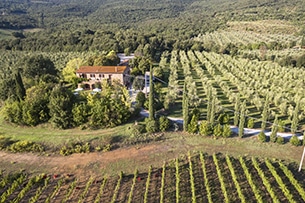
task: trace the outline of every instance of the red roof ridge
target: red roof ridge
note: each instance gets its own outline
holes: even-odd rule
[[[82,66],[75,72],[80,73],[116,73],[120,74],[122,73],[126,70],[127,66]]]

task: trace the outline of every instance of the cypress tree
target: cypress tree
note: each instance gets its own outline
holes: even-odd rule
[[[149,115],[148,119],[145,119],[146,127],[146,131],[149,133],[153,133],[158,131],[159,129],[158,123],[155,118],[155,114],[154,99],[154,92],[153,77],[152,66],[150,63],[150,75],[149,88],[150,88],[149,95]]]
[[[24,99],[26,95],[26,90],[25,90],[23,82],[19,71],[18,70],[15,74],[15,78],[16,90],[16,94],[17,98],[19,101],[24,100]]]
[[[262,130],[265,130],[266,126],[266,123],[268,119],[269,105],[269,96],[267,96],[265,101],[264,108],[262,114],[262,121],[261,126]]]
[[[299,120],[298,118],[300,106],[300,102],[298,101],[296,104],[294,111],[294,112],[291,125],[291,129],[292,133],[295,133],[296,132]]]
[[[150,65],[150,77],[149,86],[150,90],[149,95],[149,120],[155,120],[155,116],[154,101],[154,93],[153,78],[152,65]]]
[[[184,125],[183,126],[184,131],[186,132],[188,127],[189,121],[189,108],[188,95],[186,85],[186,83],[184,83],[183,94],[182,104],[183,118]]]
[[[270,141],[272,142],[276,142],[278,129],[278,118],[276,115],[274,122],[273,121],[272,131],[270,137]]]
[[[238,124],[239,119],[240,115],[239,116],[240,106],[240,95],[236,95],[236,99],[234,109],[234,125],[237,126]]]
[[[242,138],[244,133],[244,128],[245,122],[246,118],[245,120],[246,106],[246,101],[244,101],[241,106],[241,109],[239,123],[239,129],[238,134],[240,138]]]
[[[216,97],[213,97],[212,100],[211,108],[210,112],[210,116],[209,121],[211,124],[214,124],[215,118],[216,104]]]
[[[207,113],[206,120],[208,121],[212,120],[210,119],[211,117],[212,103],[212,92],[210,88],[209,87],[207,94]]]

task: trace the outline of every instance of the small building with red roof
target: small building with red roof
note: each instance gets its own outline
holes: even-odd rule
[[[111,83],[111,82],[115,80],[119,82],[123,85],[125,86],[129,86],[130,82],[130,78],[129,76],[130,72],[130,68],[127,66],[82,66],[77,70],[76,71],[76,75],[80,78],[88,79],[82,83],[85,87],[85,89],[93,89],[96,87],[96,83],[101,82],[104,80],[106,80]]]

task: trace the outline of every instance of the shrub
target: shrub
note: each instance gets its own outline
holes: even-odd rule
[[[293,145],[296,146],[300,146],[301,144],[301,142],[296,135],[294,135],[290,138],[289,142]]]
[[[213,132],[213,126],[209,123],[206,121],[202,121],[199,127],[199,131],[200,135],[208,136],[212,134]]]
[[[193,115],[191,120],[189,124],[188,125],[188,132],[191,133],[197,133],[198,129],[198,117],[197,115]]]
[[[31,141],[19,141],[15,143],[14,143],[7,148],[9,151],[16,152],[42,152],[44,151],[44,147],[41,145]]]
[[[76,153],[88,153],[90,152],[90,148],[91,148],[89,143],[84,144],[86,145],[80,144],[76,144],[73,149],[73,152]]]
[[[221,137],[223,133],[223,130],[221,125],[219,124],[217,124],[214,128],[213,133],[215,137]]]
[[[161,132],[165,132],[170,127],[170,123],[169,119],[165,116],[161,116],[159,119],[159,128]]]
[[[284,144],[285,143],[285,139],[283,137],[279,136],[276,138],[276,143],[280,144]]]
[[[90,143],[82,144],[84,143],[72,143],[67,146],[66,145],[62,146],[62,148],[60,150],[60,154],[64,156],[70,155],[74,153],[89,153],[91,151],[91,147]]]
[[[258,140],[261,142],[266,142],[267,140],[267,138],[264,132],[262,130],[258,135]]]
[[[253,128],[254,126],[254,119],[253,118],[249,118],[247,122],[247,128]]]
[[[95,147],[95,150],[99,152],[102,151],[102,152],[106,152],[111,151],[112,147],[112,145],[110,144],[105,144],[107,145],[103,145]]]
[[[11,139],[4,136],[0,136],[0,150],[7,148],[9,146],[15,142],[11,140]]]
[[[15,102],[8,102],[10,101],[6,102],[3,110],[4,118],[7,121],[12,122],[10,123],[22,124],[23,120],[22,116],[23,108],[23,102],[13,101]]]
[[[108,144],[104,146],[102,150],[104,152],[111,151],[111,144]]]
[[[144,132],[144,126],[140,124],[136,123],[137,124],[134,124],[130,126],[128,126],[126,130],[126,134],[131,137],[136,137],[140,135]]]
[[[140,93],[139,91],[136,97],[137,107],[143,107],[146,100],[146,97],[144,93],[140,91]]]
[[[153,133],[158,131],[159,130],[158,127],[158,122],[152,119],[147,118],[146,120],[145,118],[146,130],[148,133]]]
[[[227,124],[223,126],[223,137],[227,137],[226,138],[231,136],[232,132],[231,127],[230,129],[230,125]]]
[[[68,146],[63,146],[60,150],[60,154],[64,156],[65,156],[69,155],[73,153],[73,150],[72,149],[67,147]]]

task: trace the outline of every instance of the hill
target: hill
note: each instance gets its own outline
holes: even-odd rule
[[[193,0],[183,1],[178,0],[161,2],[152,0],[141,1],[123,0],[109,1],[105,0],[101,1],[91,0],[86,2],[75,0],[60,1],[56,0],[34,1],[16,0],[18,1],[0,1],[0,29],[14,29],[23,33],[26,37],[22,38],[8,39],[2,38],[0,44],[3,49],[42,51],[50,50],[55,51],[63,51],[112,50],[123,52],[127,48],[134,52],[140,44],[146,45],[153,37],[164,43],[161,50],[170,50],[177,47],[186,48],[194,45],[188,40],[194,36],[227,28],[227,22],[236,21],[279,20],[289,21],[299,26],[299,33],[303,33],[304,9],[303,2],[299,0],[289,1],[279,0],[270,2],[263,0],[256,1],[240,0],[233,1],[221,0],[214,1],[210,0],[200,1]],[[22,31],[29,28],[44,28],[40,32],[30,33]]]

